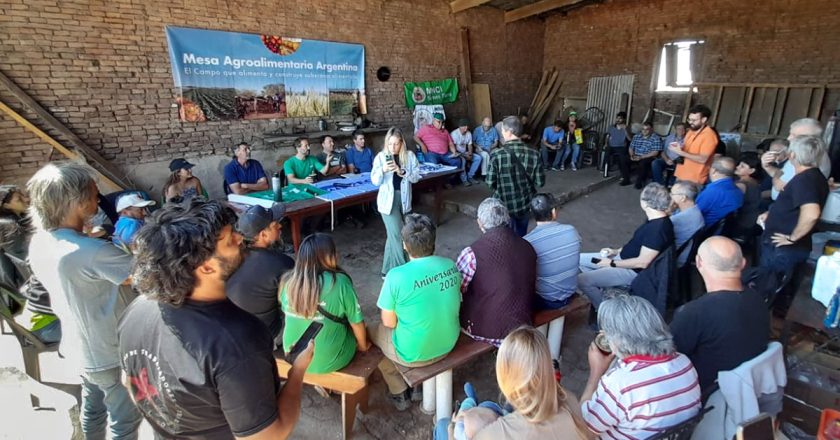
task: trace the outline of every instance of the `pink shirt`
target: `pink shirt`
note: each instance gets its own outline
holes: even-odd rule
[[[444,129],[439,130],[434,127],[435,126],[431,124],[422,127],[415,136],[422,141],[427,147],[428,151],[439,154],[445,154],[449,153],[449,145],[452,141],[448,132]]]

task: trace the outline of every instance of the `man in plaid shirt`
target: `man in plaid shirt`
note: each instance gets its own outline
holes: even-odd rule
[[[544,185],[545,176],[538,150],[529,147],[519,139],[522,128],[520,120],[514,116],[508,116],[502,122],[502,137],[504,141],[503,147],[492,150],[490,159],[491,165],[485,181],[494,192],[494,197],[499,199],[507,208],[511,217],[511,226],[520,237],[524,236],[527,232],[529,213],[528,207],[531,200],[539,188]]]
[[[637,172],[635,187],[637,189],[642,189],[651,173],[651,164],[661,153],[663,146],[661,138],[653,131],[653,127],[651,122],[645,122],[640,133],[635,135],[631,142],[629,149],[631,160],[635,162],[639,162]]]

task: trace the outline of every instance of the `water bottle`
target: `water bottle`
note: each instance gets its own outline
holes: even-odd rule
[[[282,202],[282,192],[281,181],[279,173],[274,173],[272,179],[272,188],[274,195],[274,202]]]
[[[837,328],[840,324],[840,309],[840,288],[838,288],[830,301],[829,305],[827,308],[826,315],[823,323],[826,328]]]
[[[416,152],[416,157],[419,163],[425,163],[425,156],[421,149],[417,147]]]

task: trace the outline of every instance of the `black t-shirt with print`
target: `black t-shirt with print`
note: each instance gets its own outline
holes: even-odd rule
[[[669,217],[667,216],[661,218],[650,220],[643,224],[635,231],[633,236],[629,242],[624,245],[620,254],[621,259],[629,259],[639,257],[642,247],[644,247],[661,252],[674,243],[674,236],[673,225]]]
[[[234,304],[257,317],[264,323],[275,338],[280,334],[282,319],[279,301],[278,290],[279,281],[284,274],[293,269],[295,264],[293,259],[278,250],[254,248],[250,250],[245,257],[242,264],[226,283],[225,287],[227,296]]]
[[[281,386],[272,352],[272,339],[259,319],[237,307],[228,300],[205,303],[188,300],[178,307],[138,297],[125,312],[119,324],[119,345],[122,368],[131,382],[130,391],[140,411],[160,437],[187,439],[229,439],[256,434],[272,424],[278,416],[277,397]]]
[[[796,226],[799,218],[799,210],[802,205],[814,203],[818,204],[821,208],[825,205],[829,191],[827,180],[819,169],[815,167],[806,170],[796,175],[787,183],[777,199],[770,207],[765,224],[764,238],[769,240],[775,232],[787,235],[792,233]],[[810,233],[805,237],[801,237],[793,246],[804,249],[811,249]]]

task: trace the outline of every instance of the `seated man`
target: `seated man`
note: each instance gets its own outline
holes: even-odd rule
[[[635,189],[640,189],[644,186],[651,171],[651,164],[661,153],[663,149],[662,140],[653,130],[653,126],[651,122],[647,121],[643,123],[641,133],[635,135],[632,140],[629,148],[630,160],[638,163],[636,175]]]
[[[348,171],[351,173],[369,173],[372,169],[374,155],[371,149],[366,146],[364,133],[359,130],[355,130],[352,135],[353,143],[345,148],[345,155]]]
[[[260,162],[254,159],[250,159],[251,151],[249,144],[242,142],[235,147],[233,160],[224,167],[224,190],[226,195],[232,193],[241,195],[266,190],[270,187],[267,176]]]
[[[273,344],[269,333],[259,319],[237,307],[226,299],[225,282],[241,263],[241,236],[232,229],[234,214],[216,201],[195,203],[190,207],[168,206],[156,212],[153,221],[138,234],[133,275],[134,286],[146,297],[135,300],[123,314],[119,326],[119,360],[124,373],[130,381],[133,400],[145,418],[161,438],[234,438],[265,439],[288,438],[300,416],[300,399],[304,373],[314,356],[312,344],[296,359],[282,388],[273,353]]]
[[[481,173],[485,178],[488,174],[490,165],[490,152],[500,144],[500,139],[498,133],[494,128],[490,117],[484,117],[482,124],[473,131],[473,140],[476,148],[475,152],[482,157],[481,168]]]
[[[574,226],[557,222],[557,211],[558,207],[553,195],[546,193],[536,194],[530,203],[530,207],[537,226],[524,237],[533,247],[537,255],[536,305],[538,310],[549,309],[559,309],[569,303],[577,288],[577,278],[581,239]]]
[[[382,324],[368,329],[372,342],[380,348],[386,357],[378,365],[388,388],[391,400],[399,412],[410,408],[411,392],[393,363],[413,367],[429,365],[445,357],[454,347],[459,335],[458,319],[461,297],[459,290],[461,276],[452,260],[434,255],[436,234],[436,229],[429,217],[418,214],[407,214],[401,233],[404,247],[410,259],[408,263],[391,269],[386,275],[377,304],[381,311]]]
[[[443,115],[439,113],[434,113],[432,124],[423,126],[415,135],[414,140],[420,147],[427,163],[442,164],[458,167],[463,170],[463,163],[461,159],[458,155],[451,137],[444,127],[443,119]],[[462,172],[460,176],[462,183],[467,183],[467,174]]]
[[[310,156],[310,147],[308,138],[300,137],[295,142],[296,155],[286,160],[283,166],[286,177],[290,184],[311,184],[315,182],[316,178],[316,171],[326,175],[333,156],[332,153],[327,153],[325,163],[323,163],[314,157]]]
[[[562,157],[562,144],[565,137],[565,132],[563,128],[563,120],[557,119],[551,127],[546,127],[543,132],[540,151],[541,151],[542,165],[547,171],[550,168],[554,170],[559,170]],[[555,151],[555,157],[551,166],[549,166],[549,150]]]
[[[739,245],[730,239],[718,236],[709,238],[701,244],[696,257],[697,268],[703,279],[708,293],[678,308],[670,325],[677,351],[689,357],[697,372],[701,389],[706,396],[714,385],[719,371],[730,370],[764,352],[768,345],[770,326],[770,315],[764,302],[758,293],[752,290],[744,290],[741,281],[741,272],[745,265]]]
[[[744,194],[736,185],[734,178],[736,163],[731,157],[721,156],[714,159],[709,172],[710,183],[699,194],[696,202],[697,206],[703,214],[705,225],[711,227],[731,213],[737,211],[742,206]]]
[[[529,243],[517,235],[509,226],[510,219],[507,208],[497,198],[487,198],[478,207],[477,219],[478,225],[483,234],[478,240],[461,252],[456,264],[462,276],[460,290],[463,295],[461,326],[464,332],[475,339],[490,343],[498,347],[509,332],[524,324],[531,324],[535,293],[537,255]]]
[[[246,247],[246,251],[242,264],[227,282],[225,287],[227,297],[240,308],[259,318],[277,341],[283,324],[283,317],[281,313],[278,292],[279,281],[283,275],[294,267],[295,263],[293,259],[283,253],[280,239],[281,233],[281,222],[285,213],[285,205],[276,202],[270,210],[256,204],[252,206],[237,220],[236,231],[242,235]]]
[[[590,370],[589,377],[580,399],[583,418],[590,430],[603,439],[639,439],[648,438],[694,417],[701,409],[701,393],[697,374],[689,358],[677,351],[667,325],[652,304],[639,296],[619,295],[603,302],[598,310],[598,323],[608,343],[610,353],[603,352],[594,342],[590,344],[588,355]]]
[[[673,225],[667,213],[671,203],[669,192],[664,186],[652,182],[644,188],[640,196],[640,203],[647,219],[634,233],[630,241],[619,249],[605,248],[599,253],[581,253],[580,258],[580,268],[582,273],[578,276],[578,287],[590,300],[596,311],[603,300],[603,289],[610,287],[622,287],[629,286],[638,273],[649,266],[660,253],[674,244],[674,234]]]
[[[473,137],[469,129],[469,120],[463,117],[459,122],[459,127],[451,132],[450,135],[456,150],[463,160],[465,169],[468,162],[470,164],[469,171],[467,171],[467,179],[464,183],[466,187],[473,184],[475,175],[479,168],[482,162],[482,156],[474,153]]]
[[[608,164],[611,157],[617,156],[619,160],[619,168],[621,175],[621,180],[620,185],[625,186],[630,184],[630,158],[628,150],[628,144],[631,139],[630,131],[626,123],[627,116],[626,112],[622,111],[616,114],[615,123],[609,127],[605,139],[605,144],[607,152],[606,160]]]
[[[695,203],[695,199],[698,192],[698,185],[691,181],[677,181],[671,188],[670,193],[673,205],[670,216],[674,231],[675,241],[675,247],[678,248],[684,245],[686,241],[692,238],[694,234],[705,226],[705,222],[702,213]],[[684,266],[687,260],[691,245],[687,245],[681,254],[676,256],[678,268]]]
[[[330,136],[325,136],[321,143],[323,151],[317,155],[317,160],[328,165],[327,173],[322,173],[327,176],[338,176],[347,173],[346,150],[343,148],[336,149],[334,139]],[[326,160],[329,155],[331,158],[329,162]]]
[[[681,122],[674,125],[674,132],[668,135],[663,141],[663,150],[660,156],[651,163],[652,180],[663,185],[670,186],[674,182],[673,172],[675,171],[676,161],[680,156],[667,147],[673,144],[683,147],[687,127],[687,123]],[[671,174],[667,178],[666,182],[666,174]]]
[[[789,149],[789,161],[793,164],[795,175],[784,187],[778,198],[771,206],[769,211],[759,216],[758,223],[764,226],[760,259],[760,267],[776,273],[782,273],[807,259],[811,251],[811,235],[819,219],[829,193],[828,182],[817,166],[824,151],[824,144],[820,138],[813,136],[800,136],[791,141]]]

